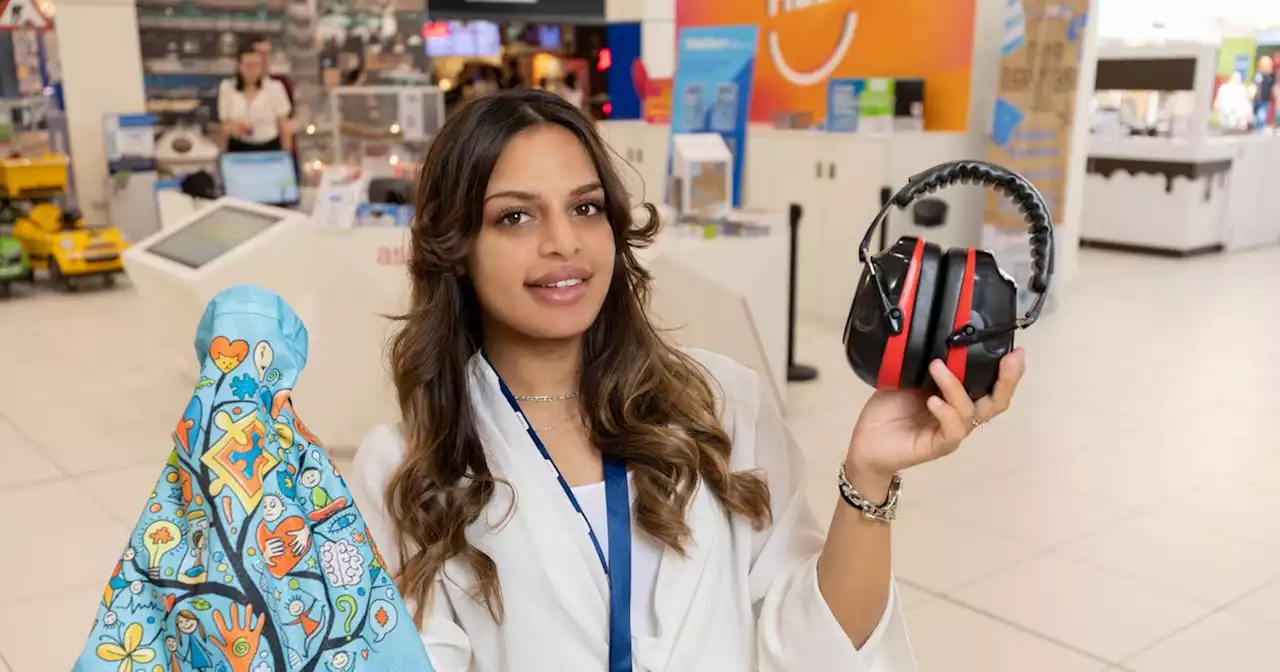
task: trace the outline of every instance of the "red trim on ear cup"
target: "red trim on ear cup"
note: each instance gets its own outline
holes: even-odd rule
[[[881,389],[900,389],[907,344],[911,326],[925,245],[925,240],[918,240],[911,256],[898,303],[898,307],[902,314],[901,318],[902,330],[899,334],[891,335],[887,340],[878,374],[876,388]]]
[[[953,333],[970,324],[975,281],[976,261],[976,251],[972,248],[968,248],[967,253],[963,278],[953,323]],[[946,360],[947,366],[959,381],[964,382],[967,368],[968,346],[953,346],[949,348]]]

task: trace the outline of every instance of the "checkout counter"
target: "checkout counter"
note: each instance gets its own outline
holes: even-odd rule
[[[1100,46],[1080,232],[1081,245],[1156,253],[1171,256],[1189,256],[1280,243],[1280,220],[1272,216],[1274,175],[1280,170],[1280,137],[1268,129],[1243,133],[1218,130],[1213,119],[1217,46],[1197,43],[1105,44]]]
[[[409,288],[405,260],[409,229],[403,226],[360,226],[360,221],[400,221],[395,217],[371,220],[357,215],[346,228],[296,210],[226,197],[207,203],[187,217],[133,246],[125,255],[126,271],[147,305],[158,332],[171,335],[174,347],[187,348],[206,302],[230,284],[255,284],[281,294],[295,309],[308,328],[311,348],[307,369],[293,398],[301,415],[334,454],[351,454],[374,425],[398,421],[398,409],[385,360],[386,344],[396,324],[386,318],[406,309]],[[757,370],[782,405],[787,361],[789,232],[783,220],[758,237],[708,237],[669,225],[656,243],[640,255],[655,277],[651,310],[660,324],[676,330],[669,335],[682,345],[717,351]],[[389,193],[394,201],[396,191],[381,184],[371,191]],[[365,213],[367,202],[353,211]]]

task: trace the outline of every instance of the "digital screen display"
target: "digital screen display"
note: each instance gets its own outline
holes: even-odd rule
[[[230,206],[220,206],[210,211],[201,218],[149,246],[147,252],[194,269],[198,269],[280,222],[282,218]]]
[[[219,157],[219,166],[226,196],[254,203],[274,205],[293,205],[300,201],[300,191],[294,161],[291,154],[281,151],[243,153],[222,153]]]
[[[540,25],[538,28],[538,46],[551,50],[557,50],[562,48],[560,25]]]
[[[493,57],[501,54],[501,32],[497,23],[486,21],[450,21],[425,24],[423,30],[425,49],[428,56],[437,57]]]

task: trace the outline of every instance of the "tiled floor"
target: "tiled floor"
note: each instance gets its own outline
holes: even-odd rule
[[[895,528],[896,567],[923,672],[1205,672],[1275,672],[1280,664],[1280,466],[1270,414],[1280,407],[1280,364],[1271,360],[1280,326],[1280,249],[1204,260],[1173,262],[1087,252],[1079,276],[1058,311],[1021,339],[1032,355],[1030,372],[1012,412],[974,436],[961,453],[906,475],[908,505]],[[0,575],[10,579],[0,597],[0,672],[50,672],[69,668],[84,639],[105,579],[170,447],[167,437],[191,387],[176,363],[187,354],[162,349],[133,292],[124,289],[67,296],[47,290],[0,303],[0,534]],[[790,390],[790,418],[811,463],[810,492],[816,507],[835,506],[834,469],[866,390],[845,370],[836,332],[809,323],[801,328],[800,358],[821,366],[821,381]]]

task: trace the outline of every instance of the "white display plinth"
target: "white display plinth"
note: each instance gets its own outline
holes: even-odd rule
[[[208,301],[220,291],[234,284],[254,284],[278,293],[291,304],[308,329],[310,350],[307,365],[293,396],[299,414],[334,453],[351,454],[365,434],[377,424],[398,421],[398,411],[384,360],[385,344],[393,324],[383,316],[402,310],[408,289],[403,253],[407,228],[318,230],[304,213],[223,198],[213,202],[189,218],[131,248],[125,255],[125,266],[131,280],[148,305],[158,332],[171,335],[175,348],[189,349],[197,323]],[[277,217],[279,221],[194,269],[155,253],[155,245],[171,236],[181,235],[216,211],[228,208]],[[196,375],[194,360],[186,358],[192,374]]]
[[[672,331],[667,334],[681,345],[715,351],[757,371],[772,389],[781,408],[786,406],[789,266],[789,232],[776,224],[768,237],[696,239],[677,235],[669,226],[650,249],[641,252],[641,258],[654,276],[651,310],[657,324]]]
[[[306,249],[310,226],[305,216],[293,211],[224,198],[213,202],[179,222],[148,237],[124,252],[124,265],[131,282],[147,303],[158,333],[171,334],[179,347],[189,347],[196,327],[208,302],[223,289],[236,284],[255,284],[279,294],[289,302],[305,322],[315,313],[314,293],[309,291],[305,268],[310,262]],[[189,360],[190,371],[194,374],[199,368],[194,360]]]

